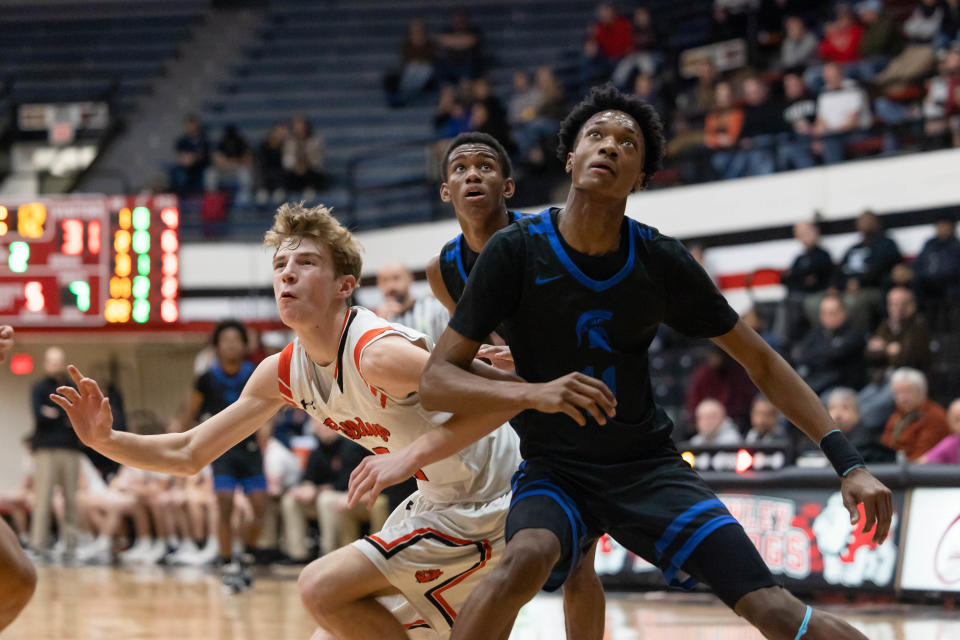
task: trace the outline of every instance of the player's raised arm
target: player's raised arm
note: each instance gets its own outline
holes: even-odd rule
[[[850,513],[852,523],[859,521],[858,503],[864,503],[865,516],[862,530],[864,534],[877,524],[873,539],[878,544],[884,540],[890,529],[892,510],[891,491],[867,471],[861,456],[834,424],[818,397],[785,360],[741,320],[731,330],[713,340],[740,363],[757,386],[786,417],[821,447],[842,480],[841,489],[844,504]]]
[[[12,349],[14,342],[14,329],[8,325],[0,325],[0,362],[4,361],[8,351]]]
[[[257,367],[237,401],[219,413],[187,432],[146,436],[111,430],[113,419],[108,399],[103,394],[95,380],[86,377],[72,364],[68,370],[78,388],[61,387],[50,398],[66,411],[79,438],[85,444],[119,463],[143,469],[182,476],[193,475],[234,445],[255,431],[283,405],[277,382],[277,355],[267,358]]]

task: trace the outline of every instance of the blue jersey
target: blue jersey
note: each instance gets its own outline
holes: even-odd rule
[[[565,243],[557,228],[557,208],[524,218],[496,233],[484,248],[473,269],[449,326],[469,339],[479,341],[499,326],[506,330],[518,375],[530,383],[547,382],[576,371],[603,380],[617,397],[617,416],[601,427],[587,415],[588,425],[580,428],[568,415],[525,411],[512,421],[521,438],[521,452],[526,460],[544,456],[579,460],[599,464],[615,464],[639,459],[666,443],[673,424],[654,401],[650,380],[647,349],[662,322],[690,337],[714,337],[730,331],[739,319],[714,284],[680,242],[628,217],[623,220],[618,251],[601,256],[581,254]]]
[[[441,250],[439,262],[442,279],[446,288],[454,303],[458,302],[463,293],[469,275],[479,255],[469,247],[462,234],[460,234],[445,244]],[[507,210],[509,224],[523,217],[522,214]]]

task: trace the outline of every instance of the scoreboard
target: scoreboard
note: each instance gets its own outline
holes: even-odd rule
[[[91,196],[79,195],[26,200],[0,199],[0,323],[18,326],[50,326],[55,327],[121,325],[132,326],[173,324],[179,320],[179,211],[176,196]]]

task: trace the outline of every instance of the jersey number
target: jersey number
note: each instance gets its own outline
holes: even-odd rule
[[[391,453],[387,447],[376,447],[372,449],[373,453],[378,454],[384,454]],[[428,481],[428,479],[422,470],[418,470],[414,477],[418,480],[424,481]]]

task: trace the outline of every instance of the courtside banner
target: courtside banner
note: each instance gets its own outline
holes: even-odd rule
[[[908,524],[904,548],[904,558],[900,581],[900,589],[907,590],[960,592],[960,488],[918,488],[913,490],[910,502]]]
[[[893,491],[894,512],[890,534],[882,545],[871,544],[872,533],[861,533],[861,528],[850,524],[849,514],[843,505],[840,492],[814,489],[770,489],[753,493],[739,492],[720,493],[719,497],[741,524],[772,572],[785,587],[799,591],[854,588],[858,590],[893,593],[901,542],[901,523],[905,495],[903,491]],[[608,536],[598,546],[596,569],[605,585],[612,587],[653,586],[664,584],[659,570],[626,550]],[[861,521],[865,517],[860,505]],[[960,494],[956,503],[960,506]]]

